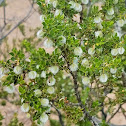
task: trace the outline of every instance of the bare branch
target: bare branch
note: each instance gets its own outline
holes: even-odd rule
[[[22,23],[28,19],[32,11],[34,3],[34,0],[29,11],[26,16],[13,27],[8,33],[1,38],[0,39],[0,44],[4,38],[5,38],[13,31]]]
[[[61,112],[57,109],[53,103],[51,104],[54,109],[55,107],[56,112],[57,111],[59,118],[59,119],[61,126],[65,126],[63,120],[62,121],[62,116]]]
[[[126,116],[125,112],[126,112],[122,106],[121,105],[121,110],[126,120]]]
[[[109,123],[114,116],[118,113],[122,105],[121,103],[118,108],[112,115],[108,120],[107,123]]]

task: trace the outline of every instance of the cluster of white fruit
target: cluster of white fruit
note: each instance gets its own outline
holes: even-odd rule
[[[56,0],[47,0],[47,4],[52,4],[55,9],[58,3],[58,1]]]
[[[73,2],[75,1],[71,1],[68,3],[72,6],[69,7],[75,10],[75,11],[80,12],[82,11],[82,5],[78,3]]]
[[[44,98],[44,99],[39,100],[41,101],[41,105],[44,107],[49,107],[49,109],[46,111],[49,112],[50,110],[50,109],[49,100]],[[43,125],[47,122],[48,118],[48,114],[47,116],[46,112],[42,113],[42,115],[40,117],[41,124],[43,124]],[[30,108],[29,104],[27,103],[23,103],[21,107],[21,109],[24,113],[25,112],[29,112]],[[29,115],[30,117],[30,114],[28,113]]]
[[[55,83],[56,81],[54,77],[53,76],[47,79],[47,84],[49,87],[47,90],[47,91],[49,94],[53,94],[55,90],[54,91],[54,87],[52,87]],[[49,107],[50,110],[49,100],[46,98],[41,98],[40,101],[42,106],[45,107]],[[58,73],[59,69],[59,67],[57,66],[53,66],[49,68],[49,71],[54,75]],[[23,103],[21,107],[21,110],[24,112],[28,112],[30,109],[30,107],[28,103]],[[46,123],[46,122],[48,119],[48,115],[45,113],[47,112],[43,113],[40,117],[40,122],[41,120],[42,124]],[[31,79],[35,79],[37,77],[37,73],[36,71],[32,71],[28,73],[28,77]],[[36,97],[40,97],[42,95],[42,91],[40,89],[36,89],[34,92],[34,94]],[[15,66],[18,67],[18,69],[14,68],[17,70],[13,72],[15,72],[15,73],[19,75],[20,73],[21,75],[21,66],[19,70],[19,67],[19,66]],[[46,71],[42,71],[40,76],[43,78],[46,78]],[[39,67],[38,65],[37,68]]]
[[[48,107],[49,109],[45,112],[41,114],[43,115],[40,116],[40,120],[42,124],[45,124],[46,123],[48,119],[48,115],[45,113],[48,112],[50,112],[50,109],[49,100],[45,98],[41,99],[40,98],[41,105],[44,107]],[[28,103],[23,103],[22,106],[21,105],[21,110],[24,112],[29,112],[30,108],[30,107]],[[21,101],[23,102],[23,100]]]
[[[40,76],[41,78],[46,78],[46,71],[42,71],[41,74],[42,75],[37,74],[37,72],[35,71],[30,71],[28,74],[28,78],[30,79],[34,79]],[[47,79],[47,85],[49,86],[53,86],[54,85],[56,81],[54,77],[53,76]],[[59,71],[59,67],[57,66],[51,66],[53,67],[49,67],[49,71],[53,73],[54,75]],[[20,66],[16,66],[15,68],[14,66],[14,73],[18,75],[21,74],[22,74],[22,68]],[[47,91],[49,94],[53,94],[54,92],[54,87],[49,87],[47,90]],[[35,92],[36,96],[38,94],[42,94],[40,90],[38,88]],[[35,66],[38,68],[39,66],[40,65]]]
[[[71,1],[68,3],[72,6],[69,7],[75,10],[75,11],[80,12],[82,11],[82,5],[73,1]],[[89,0],[81,0],[82,4],[88,4],[89,2]]]
[[[115,56],[119,54],[122,55],[125,51],[126,50],[122,47],[114,49],[113,50],[112,48],[111,53],[114,57]]]
[[[47,38],[44,42],[44,46],[47,48],[49,48],[53,47],[54,43],[53,42],[51,39]],[[58,39],[61,44],[65,44],[66,42],[66,37],[62,35],[58,37]],[[45,33],[44,31],[43,33],[43,26],[40,31],[39,29],[38,33],[37,31],[37,36],[38,38],[42,38]],[[45,21],[46,16],[45,15],[41,15],[40,17],[40,21],[43,22]],[[62,14],[62,11],[57,9],[55,12],[55,16],[60,15],[58,14]]]
[[[73,8],[75,11],[80,12],[82,11],[82,5],[78,3],[76,3],[72,1],[70,1],[69,4],[71,5],[70,8]],[[44,46],[47,48],[53,47],[54,43],[53,42],[51,39],[47,38],[44,42]],[[58,1],[56,0],[47,0],[47,5],[50,4],[52,4],[55,9],[58,3]],[[37,31],[37,36],[38,38],[42,38],[45,33],[43,30],[43,26],[40,31],[39,29],[38,33]],[[61,44],[65,44],[66,43],[66,39],[65,36],[61,35],[63,36],[59,36],[60,41],[59,39],[59,41]],[[55,17],[59,15],[62,15],[63,14],[62,10],[58,9],[56,9],[54,15]],[[40,17],[40,21],[43,22],[45,21],[46,16],[45,15],[41,15]],[[89,0],[82,0],[83,5],[84,4],[88,4],[89,2]]]
[[[78,67],[78,60],[80,60],[76,57],[74,57],[73,64],[70,65],[70,70],[74,72],[75,71],[77,71]],[[74,54],[77,56],[81,57],[83,54],[83,49],[82,51],[81,47],[76,47],[74,50]],[[86,66],[84,67],[89,67],[89,62],[87,58],[84,58],[82,61],[81,65]],[[88,54],[92,56],[95,52],[95,49],[93,48],[89,48],[88,50]]]
[[[78,61],[79,59],[77,57],[81,57],[83,54],[83,49],[82,51],[81,47],[77,47],[74,49],[74,53],[76,57],[75,56],[73,62],[70,66],[70,70],[73,72],[78,70]],[[47,84],[49,87],[47,90],[48,93],[50,94],[54,93],[54,89],[52,86],[56,83],[56,79],[52,76],[47,79]],[[74,9],[75,11],[80,12],[82,11],[82,5],[78,3],[71,1],[68,3],[70,4],[70,8]],[[115,56],[118,54],[123,54],[125,50],[123,47],[119,47],[121,48],[113,49],[112,48],[111,53],[114,57]],[[113,18],[115,12],[113,7],[112,7],[107,10],[106,19],[109,20]],[[98,29],[103,29],[102,22],[102,20],[100,16],[96,16],[94,19],[94,23],[96,23],[98,27]],[[48,38],[44,41],[44,46],[47,48],[49,48],[53,46],[54,44],[52,40]],[[107,82],[108,78],[108,75],[104,73],[99,76],[99,81],[103,83]],[[49,71],[54,75],[59,71],[59,67],[57,66],[53,66],[49,68]],[[82,82],[85,86],[86,85],[90,84],[90,77],[85,76],[83,77],[82,78]],[[36,71],[32,71],[28,73],[28,75],[30,79],[34,79],[36,78],[38,74],[37,75]],[[40,118],[41,122],[44,123],[48,120],[48,115],[45,113],[43,113]],[[49,106],[49,100],[45,98],[44,98],[42,99],[41,100],[41,105],[44,106]],[[21,107],[21,108],[24,112],[28,112],[29,110],[29,105],[26,103],[24,103]],[[84,58],[81,63],[82,66],[89,67],[89,62],[87,58]],[[122,27],[126,22],[122,18],[121,20],[119,20],[115,23],[120,27]],[[65,44],[66,42],[66,37],[62,35],[63,36],[59,36],[59,41],[61,44]],[[55,0],[48,0],[48,4],[52,4],[55,9],[56,7],[58,2]],[[95,31],[95,36],[96,38],[101,37],[103,37],[103,34],[101,30],[99,31]],[[95,54],[95,48],[89,48],[88,50],[88,54],[92,56]],[[56,9],[54,15],[55,17],[59,15],[63,15],[62,10]],[[42,38],[44,34],[43,30],[39,30],[37,33],[37,37],[39,38]],[[42,92],[40,89],[36,89],[35,92],[34,90],[35,96],[41,96]],[[19,74],[23,71],[21,70],[20,70],[19,65],[18,68],[15,68],[14,73]],[[117,70],[116,68],[110,68],[110,73],[114,74],[118,71]],[[43,78],[46,78],[46,71],[42,71],[40,76]],[[41,15],[40,18],[41,22],[45,22],[44,21],[46,17],[45,15]],[[81,0],[82,2],[82,4],[88,4],[89,2],[89,0]],[[113,0],[113,3],[116,4],[118,3],[118,0]],[[16,72],[15,70],[17,70],[20,72]]]
[[[70,65],[70,70],[73,71],[73,72],[78,70],[78,60],[80,60],[76,57],[74,57],[73,64]],[[113,49],[111,52],[112,55],[114,56],[118,54],[123,54],[125,50],[123,47],[121,47],[117,49]],[[74,54],[77,56],[81,57],[83,53],[83,49],[82,51],[81,47],[76,47],[74,50]],[[99,81],[103,83],[107,82],[108,78],[107,74],[101,74],[99,78]],[[81,65],[85,67],[89,67],[89,62],[87,58],[84,58],[81,63]],[[90,83],[90,78],[88,77],[82,77],[82,82],[85,86],[86,85]],[[89,48],[88,50],[88,54],[90,54],[92,56],[95,52],[94,48]],[[116,68],[111,68],[110,71],[112,74],[115,74],[117,70]]]
[[[118,20],[115,24],[115,29],[113,35],[117,34],[117,35],[120,39],[124,33],[122,32],[121,27],[123,27],[126,23],[126,19],[122,19]]]
[[[107,82],[108,78],[107,74],[101,74],[99,77],[99,81],[103,83]],[[83,78],[82,76],[82,83],[85,85],[89,85],[90,83],[90,77],[88,77],[84,76]]]
[[[52,87],[56,82],[55,78],[54,77],[53,75],[51,78],[50,76],[47,80],[47,84],[49,87],[48,89],[47,87],[47,91],[49,94],[53,94],[55,90],[54,87]],[[28,74],[28,78],[32,80],[40,76],[41,77],[42,78],[46,78],[46,71],[42,71],[41,74],[42,75],[37,74],[37,72],[35,71],[30,71]],[[49,72],[50,72],[54,75],[56,75],[58,73],[59,69],[59,67],[57,66],[51,66],[53,67],[49,67]],[[40,100],[41,104],[43,107],[48,107],[46,106],[50,107],[49,102],[50,101],[46,98],[41,98]],[[21,107],[21,110],[24,112],[28,112],[30,109],[30,107],[28,103],[23,103]],[[14,70],[14,73],[18,75],[22,74],[22,68],[19,66],[15,66],[13,72]],[[40,120],[43,124],[44,123],[48,120],[48,115],[45,113],[43,113],[40,118]],[[35,91],[34,89],[34,94],[36,97],[40,97],[42,95],[42,91],[40,89],[36,89]],[[36,68],[39,69],[39,65],[37,65]],[[13,86],[11,85],[10,85],[11,87]]]
[[[6,80],[7,74],[9,71],[9,70],[2,67],[0,69],[0,81],[1,83],[4,82],[5,78]]]
[[[37,36],[38,38],[42,38],[45,33],[44,31],[43,33],[43,24],[40,31],[39,29],[38,33],[37,31]],[[40,15],[40,19],[41,23],[45,21],[46,16],[44,15]]]
[[[7,75],[9,71],[8,69],[1,67],[0,70],[0,82],[3,83],[6,79],[8,75]],[[4,92],[5,91],[9,93],[14,93],[15,92],[15,88],[13,83],[8,86],[5,86],[4,88]]]

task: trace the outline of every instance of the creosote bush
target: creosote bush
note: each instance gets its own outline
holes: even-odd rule
[[[60,123],[63,126],[70,126],[74,124],[78,126],[105,126],[110,125],[111,120],[120,109],[125,116],[125,111],[122,105],[126,103],[126,50],[126,15],[125,0],[72,0],[74,1],[66,0],[36,0],[37,4],[39,5],[41,14],[40,19],[42,23],[41,28],[37,33],[37,38],[44,38],[44,43],[45,48],[53,47],[54,51],[48,54],[45,49],[41,48],[37,49],[26,40],[22,41],[22,50],[13,49],[10,54],[11,58],[5,62],[1,61],[1,67],[0,72],[1,78],[1,82],[7,92],[12,94],[15,90],[15,85],[18,85],[18,89],[21,97],[21,110],[27,113],[33,121],[37,121],[37,124],[42,126],[47,122],[51,113],[51,108],[54,107],[58,114]],[[114,107],[119,104],[118,110],[115,114]],[[113,99],[107,95],[110,94],[114,94],[115,98]],[[99,112],[101,112],[101,116],[97,116]],[[26,57],[25,54],[29,54],[29,57]],[[74,19],[78,16],[78,20]],[[107,118],[109,114],[109,118]]]

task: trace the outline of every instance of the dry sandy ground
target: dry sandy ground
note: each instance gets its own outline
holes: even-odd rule
[[[30,5],[28,0],[7,0],[7,4],[8,6],[6,8],[6,16],[8,20],[7,21],[8,24],[11,24],[11,28],[12,27],[21,19],[26,15],[30,8]],[[31,122],[30,121],[23,112],[22,113],[19,106],[16,106],[8,102],[6,106],[1,106],[0,104],[0,110],[5,117],[5,119],[3,121],[3,126],[7,126],[9,122],[9,120],[14,116],[12,115],[16,112],[18,112],[18,117],[20,121],[24,123],[25,126],[31,126]],[[40,27],[41,24],[39,19],[39,15],[36,11],[32,10],[32,14],[30,18],[22,24],[24,24],[26,28],[26,34],[28,37],[31,33],[29,32],[29,28],[31,28],[33,29],[37,27]],[[15,29],[8,37],[8,42],[10,50],[14,46],[13,42],[12,42],[15,37],[16,40],[16,47],[19,44],[18,39],[23,39],[23,37],[19,30],[20,29]],[[116,118],[113,118],[111,122],[115,124],[123,125],[126,124],[126,120],[123,115],[119,112],[115,117]],[[0,26],[1,28],[3,24],[2,20],[3,16],[3,8],[0,8]],[[2,43],[0,47],[0,49],[3,53],[6,52],[6,44],[4,43]],[[41,42],[39,46],[39,47],[43,47]],[[0,59],[3,59],[3,57],[1,54]],[[57,118],[57,117],[53,115],[52,118]],[[4,31],[4,35],[5,34],[8,32]],[[46,126],[49,126],[49,123],[47,123]],[[36,4],[35,9],[37,9],[37,5]],[[48,49],[48,51],[52,50],[53,49]],[[126,105],[123,107],[126,108]],[[1,32],[0,34],[2,35]]]

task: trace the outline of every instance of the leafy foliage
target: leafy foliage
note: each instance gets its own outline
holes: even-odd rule
[[[88,1],[84,0],[72,1],[62,0],[51,0],[47,1],[43,0],[37,0],[41,14],[40,19],[42,23],[41,29],[37,33],[37,37],[41,39],[45,37],[44,46],[47,48],[53,47],[53,51],[49,53],[43,48],[36,49],[27,39],[22,42],[22,50],[13,49],[11,53],[10,51],[11,58],[5,62],[1,61],[1,75],[2,73],[1,82],[4,87],[5,85],[7,91],[12,93],[14,90],[14,85],[18,85],[21,99],[21,108],[23,112],[27,112],[30,114],[33,121],[37,120],[38,124],[43,125],[48,119],[48,115],[50,115],[50,110],[51,106],[55,108],[58,114],[60,109],[63,110],[64,119],[68,124],[68,125],[73,123],[80,126],[85,125],[89,126],[98,123],[93,118],[101,111],[103,114],[103,119],[101,115],[102,125],[104,126],[108,123],[106,119],[108,112],[112,115],[114,106],[118,104],[124,104],[125,102],[126,73],[125,68],[126,60],[126,41],[125,28],[126,20],[125,9],[124,0],[117,1],[115,0],[106,0],[102,1],[101,10],[96,4],[99,0]],[[107,95],[111,93],[115,94],[115,99],[112,99]],[[104,107],[109,107],[106,111],[104,111]],[[78,15],[79,21],[75,20]],[[62,125],[62,121],[61,116],[59,116]],[[23,32],[23,27],[20,28]],[[52,120],[51,124],[55,123]]]

